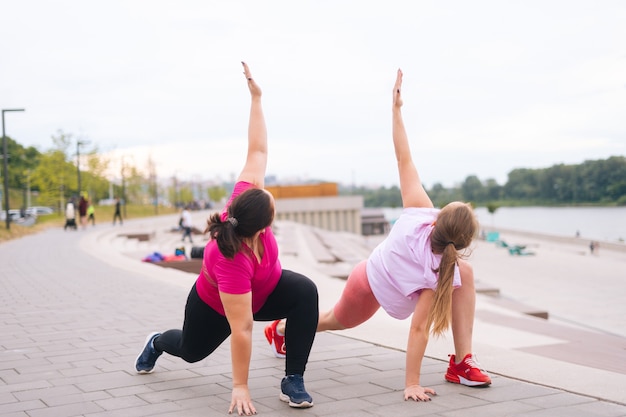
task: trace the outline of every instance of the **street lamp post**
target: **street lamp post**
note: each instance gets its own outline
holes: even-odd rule
[[[122,156],[121,174],[122,184],[122,195],[124,218],[127,218],[127,213],[126,208],[127,204],[126,191],[126,184],[125,180],[126,170],[126,166],[124,158],[124,156]]]
[[[86,141],[77,140],[77,149],[76,153],[77,157],[77,172],[78,188],[78,192],[79,196],[81,195],[82,191],[81,176],[80,167],[80,146],[83,145],[90,144],[88,143],[90,142]]]
[[[24,173],[26,177],[26,184],[25,193],[24,204],[25,208],[31,207],[31,196],[30,183],[31,173],[32,173],[30,169],[27,169]]]
[[[7,142],[5,132],[5,125],[4,116],[5,112],[11,112],[26,111],[23,109],[2,109],[2,129],[3,151],[3,166],[5,206],[6,216],[5,218],[6,222],[6,229],[9,230],[10,228],[9,202],[8,181],[8,161]]]

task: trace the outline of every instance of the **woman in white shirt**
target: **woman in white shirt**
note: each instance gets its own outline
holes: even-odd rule
[[[475,294],[473,270],[463,258],[463,250],[470,245],[478,230],[478,224],[471,207],[461,202],[450,203],[440,210],[435,209],[421,182],[418,172],[413,162],[401,111],[402,103],[401,93],[402,73],[399,69],[393,92],[392,119],[392,133],[399,174],[401,192],[404,210],[387,237],[372,253],[369,258],[356,266],[350,275],[340,299],[332,310],[320,314],[317,331],[338,330],[355,327],[369,319],[381,307],[394,318],[405,319],[412,315],[407,348],[404,400],[429,401],[435,390],[420,385],[420,368],[430,333],[441,336],[451,325],[454,338],[455,354],[451,355],[445,378],[449,382],[472,386],[485,386],[491,383],[490,377],[480,369],[472,354],[472,333],[475,305]],[[277,321],[267,327],[265,333],[277,356],[284,355],[283,322]]]

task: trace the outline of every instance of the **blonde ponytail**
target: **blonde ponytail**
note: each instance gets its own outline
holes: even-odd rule
[[[431,329],[432,334],[436,336],[442,335],[449,327],[451,320],[451,311],[454,271],[457,258],[457,252],[453,244],[448,244],[444,249],[439,267],[436,271],[438,274],[438,282],[436,291],[435,291],[433,304],[429,312],[427,322],[427,329]]]
[[[427,329],[430,329],[433,335],[438,336],[442,335],[450,326],[452,313],[451,311],[454,274],[455,267],[461,251],[470,245],[478,230],[478,223],[471,207],[467,204],[459,202],[454,202],[447,205],[440,211],[431,236],[431,247],[434,254],[441,254],[441,261],[439,266],[434,272],[438,274],[438,281],[433,302],[427,318]]]

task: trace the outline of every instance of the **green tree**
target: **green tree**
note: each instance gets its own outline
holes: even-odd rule
[[[455,201],[463,201],[462,193],[460,187],[445,188],[441,183],[435,183],[432,188],[428,190],[428,194],[435,207],[443,207],[449,203]]]
[[[482,183],[478,177],[474,175],[469,175],[461,185],[461,189],[463,200],[476,202],[485,200],[484,197],[485,193],[484,188]]]
[[[495,179],[486,179],[484,186],[484,198],[488,201],[496,201],[502,198],[502,187],[497,183]]]
[[[95,202],[101,199],[108,197],[109,185],[109,181],[106,177],[106,172],[110,164],[110,160],[99,154],[97,148],[94,148],[85,155],[87,170],[82,172],[81,175],[82,188],[89,193],[91,199]]]
[[[67,190],[76,189],[77,182],[75,168],[74,166],[66,161],[65,154],[59,150],[51,150],[41,155],[40,161],[38,165],[31,175],[31,181],[35,187],[39,189],[39,202],[41,205],[54,206],[60,210],[64,207],[65,201],[68,196]]]
[[[56,136],[53,135],[51,138],[54,145],[54,149],[60,152],[64,155],[64,160],[69,161],[71,157],[69,150],[72,143],[72,134],[65,134],[62,130],[58,130]]]
[[[25,189],[27,178],[26,172],[32,171],[37,165],[40,157],[40,153],[36,148],[32,147],[25,148],[7,135],[7,152],[9,156],[8,161],[8,182],[9,188],[18,189]]]
[[[126,167],[125,181],[126,197],[129,203],[136,204],[149,204],[149,200],[146,192],[148,183],[148,179],[143,176],[135,165]]]
[[[581,177],[585,180],[584,185],[585,196],[589,196],[592,201],[608,201],[615,202],[625,195],[623,185],[626,180],[626,158],[622,157],[612,157],[605,160],[591,161],[585,161],[581,167],[582,172]],[[584,176],[589,175],[589,180]]]
[[[71,192],[77,189],[77,177],[75,165],[70,162],[68,151],[71,144],[71,136],[59,130],[56,135],[51,137],[54,145],[53,149],[41,154],[38,164],[31,175],[31,180],[33,184],[39,191],[39,203],[43,205],[54,206],[59,210],[63,209],[67,198],[71,196]]]
[[[194,198],[192,190],[190,184],[186,184],[181,187],[179,191],[180,201],[185,205],[189,203],[193,202]]]
[[[495,213],[499,207],[500,206],[496,203],[492,202],[488,203],[487,202],[486,206],[488,213],[489,213],[492,220],[492,228],[494,225],[494,217]]]
[[[225,188],[221,186],[212,186],[207,189],[207,194],[209,201],[215,202],[219,202],[220,201],[225,197],[227,193]]]
[[[521,169],[515,169],[508,174],[508,180],[504,187],[504,193],[506,198],[521,200],[528,200],[534,197],[536,198],[537,194],[536,176],[534,170],[523,168]]]

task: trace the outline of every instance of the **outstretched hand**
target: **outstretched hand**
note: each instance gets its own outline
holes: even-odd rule
[[[228,413],[231,414],[235,412],[240,416],[244,415],[248,416],[257,414],[256,410],[254,406],[250,397],[249,391],[247,386],[237,386],[233,388],[232,393],[231,403],[229,408]]]
[[[263,94],[260,88],[252,77],[250,70],[248,66],[245,62],[241,61],[244,69],[244,74],[247,80],[248,87],[253,98],[254,97],[259,97]]]
[[[401,92],[402,78],[403,74],[400,68],[399,70],[398,68],[396,81],[395,83],[393,93],[393,103],[394,107],[401,107],[403,104],[401,96]]]
[[[405,388],[404,393],[404,399],[407,400],[411,399],[415,401],[431,401],[431,397],[427,394],[436,395],[436,392],[432,389],[427,387],[423,387],[419,385],[412,385]]]

